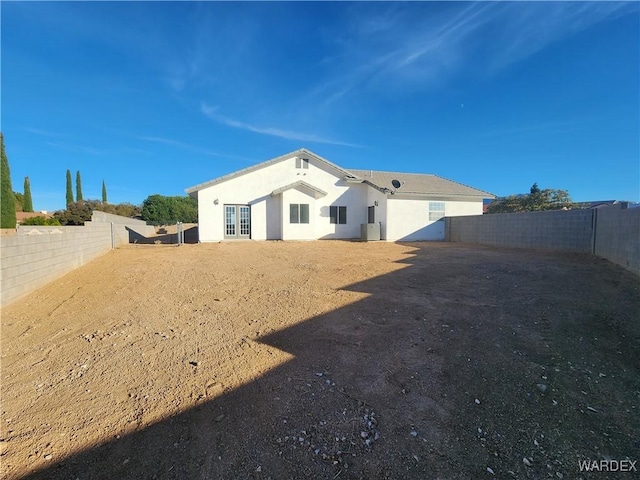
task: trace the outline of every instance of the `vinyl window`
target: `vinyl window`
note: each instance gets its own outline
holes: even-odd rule
[[[330,224],[347,224],[347,206],[330,206]]]
[[[437,221],[445,216],[445,202],[429,202],[429,221]]]
[[[309,224],[309,204],[290,204],[290,224]]]
[[[308,169],[309,167],[309,160],[305,158],[296,157],[295,162],[297,170],[298,169]]]

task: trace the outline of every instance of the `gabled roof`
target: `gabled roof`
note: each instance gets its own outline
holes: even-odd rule
[[[302,191],[307,190],[311,192],[313,197],[317,199],[327,195],[328,193],[304,181],[300,180],[288,185],[279,188],[275,190],[270,195],[275,196],[284,192],[291,189],[297,189]]]
[[[351,173],[364,182],[369,184],[382,191],[392,193],[414,195],[469,196],[487,198],[496,198],[493,194],[456,182],[431,174],[422,174],[380,171],[352,169],[348,169]],[[400,183],[399,188],[393,185],[394,180]]]
[[[194,186],[186,189],[187,194],[193,195],[201,190],[261,169],[294,157],[311,158],[335,171],[338,176],[350,183],[365,183],[385,193],[410,195],[469,196],[467,197],[496,198],[493,194],[431,174],[421,174],[351,169],[345,169],[316,154],[305,148],[301,148],[294,151]],[[301,186],[310,190],[316,195],[324,196],[326,193],[304,182],[296,182],[283,188],[297,188]],[[393,186],[393,180],[400,181],[400,187]]]
[[[326,159],[304,148],[301,148],[294,151],[237,171],[194,186],[186,189],[186,193],[193,194],[203,189],[261,169],[296,156],[307,157],[312,157],[322,164],[324,164],[328,167],[335,170],[341,176],[350,177],[354,176],[351,173]]]

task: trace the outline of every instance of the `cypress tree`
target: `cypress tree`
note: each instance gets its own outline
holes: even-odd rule
[[[3,134],[0,131],[0,142],[1,148],[0,155],[1,159],[0,172],[0,228],[16,228],[16,219],[15,200],[12,188],[8,160],[5,153],[4,140]]]
[[[108,203],[107,198],[107,191],[106,186],[104,181],[103,179],[102,186],[102,203]]]
[[[67,170],[66,175],[66,205],[68,205],[74,202],[72,186],[72,179],[70,170]]]
[[[30,186],[30,182],[29,177],[25,177],[24,184],[24,191],[23,212],[34,212],[33,207],[31,191]]]
[[[79,202],[83,201],[82,190],[80,171],[78,169],[76,177],[76,201]]]

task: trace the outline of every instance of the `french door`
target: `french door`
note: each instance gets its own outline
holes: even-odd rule
[[[249,239],[251,234],[250,221],[250,206],[246,205],[224,205],[224,239]]]

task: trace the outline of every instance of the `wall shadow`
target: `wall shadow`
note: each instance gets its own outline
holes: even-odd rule
[[[509,402],[522,402],[527,412],[526,424],[537,424],[541,432],[556,428],[548,406],[526,396],[526,387],[512,398],[501,382],[505,359],[511,359],[513,349],[540,363],[549,362],[532,325],[540,311],[530,307],[521,311],[521,297],[506,298],[487,277],[517,270],[521,260],[519,252],[504,254],[488,248],[471,257],[466,247],[413,244],[406,247],[413,256],[400,262],[403,268],[344,288],[367,294],[367,298],[254,340],[293,354],[295,358],[240,388],[140,430],[75,454],[48,468],[23,477],[30,479],[72,479],[319,478],[479,478],[495,458],[475,435],[478,428],[504,433],[516,413]],[[518,438],[532,445],[527,433],[517,430],[511,433],[509,457],[517,458],[520,465],[505,467],[525,476]],[[529,375],[530,363],[507,362],[509,380]],[[542,306],[556,287],[549,281],[536,292]],[[530,323],[533,334],[514,337],[513,327]],[[504,412],[481,423],[481,408]],[[542,256],[542,268],[557,268],[554,258]],[[564,437],[565,449],[576,440]],[[637,425],[637,420],[625,420],[631,426]],[[547,473],[544,464],[538,473]]]
[[[443,218],[406,235],[397,240],[400,242],[427,241],[445,241],[445,223]]]
[[[167,229],[159,229],[158,231],[160,234],[147,237],[125,225],[125,228],[129,235],[129,243],[136,244],[178,244],[178,238],[177,233],[166,233]],[[189,227],[184,229],[184,243],[189,244],[194,244],[198,243],[198,226]]]

